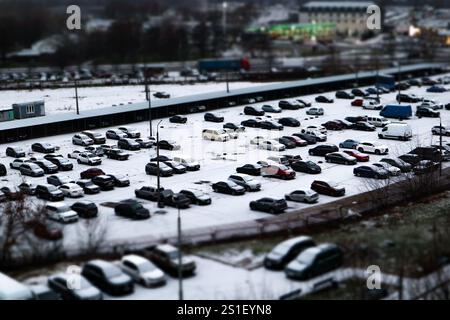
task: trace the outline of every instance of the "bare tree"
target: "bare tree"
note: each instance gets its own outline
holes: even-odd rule
[[[106,221],[100,218],[95,218],[93,219],[84,219],[80,221],[77,227],[78,242],[80,250],[82,255],[90,256],[94,256],[99,253],[104,246],[106,242],[106,238],[108,233],[107,225]]]

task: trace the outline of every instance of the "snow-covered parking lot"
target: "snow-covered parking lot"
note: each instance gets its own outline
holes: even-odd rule
[[[203,121],[203,113],[189,115],[187,124],[172,124],[165,118],[161,124],[160,133],[161,139],[175,140],[181,147],[180,151],[160,151],[170,157],[176,154],[182,154],[200,161],[202,170],[161,179],[162,186],[175,192],[187,188],[195,188],[211,194],[213,205],[202,207],[194,206],[182,212],[184,230],[200,228],[213,228],[224,224],[244,222],[269,216],[270,215],[249,210],[249,202],[264,197],[283,198],[285,194],[298,189],[309,188],[312,182],[318,178],[336,181],[346,187],[347,195],[353,195],[367,190],[362,178],[353,177],[353,167],[333,164],[321,163],[322,173],[318,176],[297,173],[296,179],[289,181],[261,178],[262,191],[236,197],[212,192],[210,183],[228,179],[229,175],[235,173],[238,166],[263,160],[277,152],[260,150],[254,145],[250,145],[249,141],[256,136],[275,137],[299,132],[300,128],[286,128],[281,132],[273,132],[250,128],[240,135],[239,139],[222,143],[202,140],[202,130],[206,128],[222,128],[222,124],[211,123]],[[107,241],[127,242],[132,239],[150,237],[154,239],[164,236],[172,236],[176,234],[176,223],[177,213],[175,209],[166,208],[167,213],[154,215],[147,221],[131,221],[115,216],[113,209],[101,205],[101,203],[134,198],[134,189],[147,185],[156,185],[156,177],[145,175],[144,168],[150,157],[155,156],[155,149],[133,152],[129,161],[121,162],[105,159],[100,167],[107,173],[124,174],[128,176],[132,186],[85,197],[86,199],[97,203],[103,220],[107,226]],[[351,101],[338,99],[332,104],[319,104],[314,102],[315,95],[301,97],[325,109],[325,115],[317,118],[306,116],[305,109],[294,111],[286,111],[273,117],[287,116],[296,118],[301,122],[302,128],[311,125],[319,125],[333,119],[343,119],[348,116],[365,115],[378,115],[378,111],[371,111],[349,106]],[[440,123],[438,118],[426,118],[418,119],[414,117],[407,122],[412,126],[414,137],[411,142],[401,142],[394,140],[382,140],[390,148],[390,155],[397,156],[409,151],[419,143],[424,144],[437,143],[438,137],[431,136],[431,127]],[[328,132],[328,143],[338,144],[347,139],[378,141],[377,132],[345,130]],[[66,155],[73,150],[82,148],[73,146],[71,142],[72,135],[62,135],[49,138],[30,140],[19,144],[29,152],[32,143],[45,141],[60,146],[59,153]],[[225,122],[239,123],[252,117],[242,115],[243,106],[221,109],[214,112],[225,117]],[[446,103],[450,103],[450,92],[430,94],[426,92],[426,87],[419,88],[413,87],[407,92]],[[65,226],[65,245],[75,247],[80,236],[79,224]],[[9,170],[7,177],[1,181],[1,186],[19,184],[23,179],[17,171]],[[323,158],[307,156],[309,147],[304,147],[281,152],[281,154],[297,154],[314,161],[323,161]],[[80,173],[89,167],[74,162],[74,170],[64,174],[77,181]],[[8,145],[1,145],[0,150],[0,162],[8,167],[12,159],[5,156],[5,150]],[[148,122],[132,124],[145,136],[150,135]],[[396,92],[381,96],[382,104],[394,103]],[[450,124],[450,111],[441,110],[443,124]],[[299,209],[308,205],[289,202],[288,212]],[[144,205],[153,213],[157,210],[157,204],[143,200]],[[332,197],[320,196],[319,204],[334,201]],[[45,178],[26,178],[36,184],[47,182]],[[370,155],[372,163],[380,160],[383,156]],[[277,105],[278,101],[263,103]],[[334,92],[325,95],[334,98]],[[154,128],[159,120],[154,120]],[[71,203],[77,200],[66,200]]]

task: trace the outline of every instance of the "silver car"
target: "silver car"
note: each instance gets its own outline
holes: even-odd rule
[[[319,198],[319,194],[315,192],[312,190],[297,190],[285,195],[285,199],[288,201],[299,202],[309,203],[313,203],[317,202]]]
[[[243,187],[248,191],[260,191],[261,189],[261,183],[257,180],[250,176],[243,174],[234,174],[229,176],[228,180],[232,181],[237,184]]]
[[[119,266],[123,272],[130,276],[134,281],[143,285],[146,287],[152,287],[164,285],[166,282],[166,278],[164,273],[151,262],[145,258],[135,255],[127,255],[122,258]]]

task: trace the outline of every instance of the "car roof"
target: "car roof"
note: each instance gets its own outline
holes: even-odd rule
[[[156,250],[157,249],[160,251],[168,253],[168,252],[172,252],[176,250],[177,250],[177,248],[169,244],[163,244],[156,246]]]
[[[88,265],[92,265],[100,268],[103,269],[111,268],[111,266],[115,266],[113,264],[109,262],[104,260],[96,259],[97,260],[92,260],[87,263]]]
[[[122,261],[128,261],[134,264],[138,265],[143,263],[147,263],[149,261],[143,257],[136,255],[131,254],[131,255],[124,256],[122,259]]]
[[[309,241],[313,239],[312,238],[308,236],[297,236],[299,237],[292,238],[282,242],[282,243],[279,244],[287,245],[291,246],[297,243],[305,241]]]

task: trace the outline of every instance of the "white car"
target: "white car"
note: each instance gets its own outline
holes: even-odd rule
[[[258,145],[267,139],[261,136],[258,136],[250,140],[250,144],[254,145]]]
[[[272,151],[285,151],[286,147],[278,142],[273,140],[266,140],[262,142],[258,145],[259,150],[260,149]]]
[[[82,188],[77,184],[73,183],[68,183],[60,186],[59,185],[59,190],[63,192],[64,196],[65,196],[73,198],[83,197],[84,196],[84,192]]]
[[[327,134],[327,129],[325,127],[321,126],[318,126],[312,125],[305,128],[308,130],[318,131],[323,134]]]
[[[401,174],[401,170],[400,169],[385,162],[379,162],[381,163],[377,163],[373,164],[374,166],[387,170],[391,176],[398,176]]]
[[[126,133],[120,130],[116,129],[111,129],[113,130],[108,130],[106,133],[106,138],[110,139],[117,140],[123,139],[128,137]]]
[[[67,204],[63,203],[50,203],[52,204],[47,204],[45,207],[46,214],[48,215],[49,219],[63,223],[66,223],[77,222],[79,217],[77,213],[70,208]]]
[[[207,140],[214,141],[225,142],[230,140],[230,136],[225,130],[221,129],[205,129],[204,131],[203,129],[202,136],[204,140]]]
[[[140,138],[140,132],[134,128],[129,127],[125,126],[117,128],[126,134],[128,138]]]
[[[239,137],[239,133],[236,131],[232,129],[224,129],[224,130],[230,137],[230,139],[238,139]]]
[[[75,150],[71,152],[70,152],[67,157],[70,159],[75,159],[75,161],[78,157],[82,152],[83,151]]]
[[[376,102],[377,101],[370,101],[364,100],[363,105],[362,104],[363,109],[370,110],[380,110],[382,109],[382,105],[381,104]]]
[[[196,171],[200,169],[200,163],[197,161],[188,157],[182,156],[176,156],[172,158],[174,162],[180,164],[185,167],[188,171]]]
[[[77,160],[78,164],[84,164],[93,166],[98,165],[99,165],[102,163],[102,159],[96,155],[90,152],[83,152],[78,155]]]
[[[86,135],[82,134],[77,134],[72,137],[72,142],[74,145],[85,146],[89,146],[94,144],[94,140],[90,138]]]
[[[122,271],[128,275],[136,282],[146,287],[153,287],[163,285],[166,283],[166,278],[164,273],[151,262],[145,258],[137,255],[127,255],[122,258],[120,262],[119,266]]]
[[[387,146],[375,143],[376,142],[370,142],[366,141],[359,144],[358,144],[356,148],[359,152],[366,153],[372,153],[378,155],[384,154],[388,154],[389,153],[389,149]]]
[[[31,160],[26,158],[18,158],[20,159],[15,159],[14,161],[10,163],[10,168],[12,169],[19,170],[22,165],[22,164],[31,162]]]
[[[327,136],[328,135],[324,134],[318,130],[312,129],[303,129],[302,128],[301,133],[306,134],[308,134],[315,137],[318,141],[323,142],[327,141]]]

